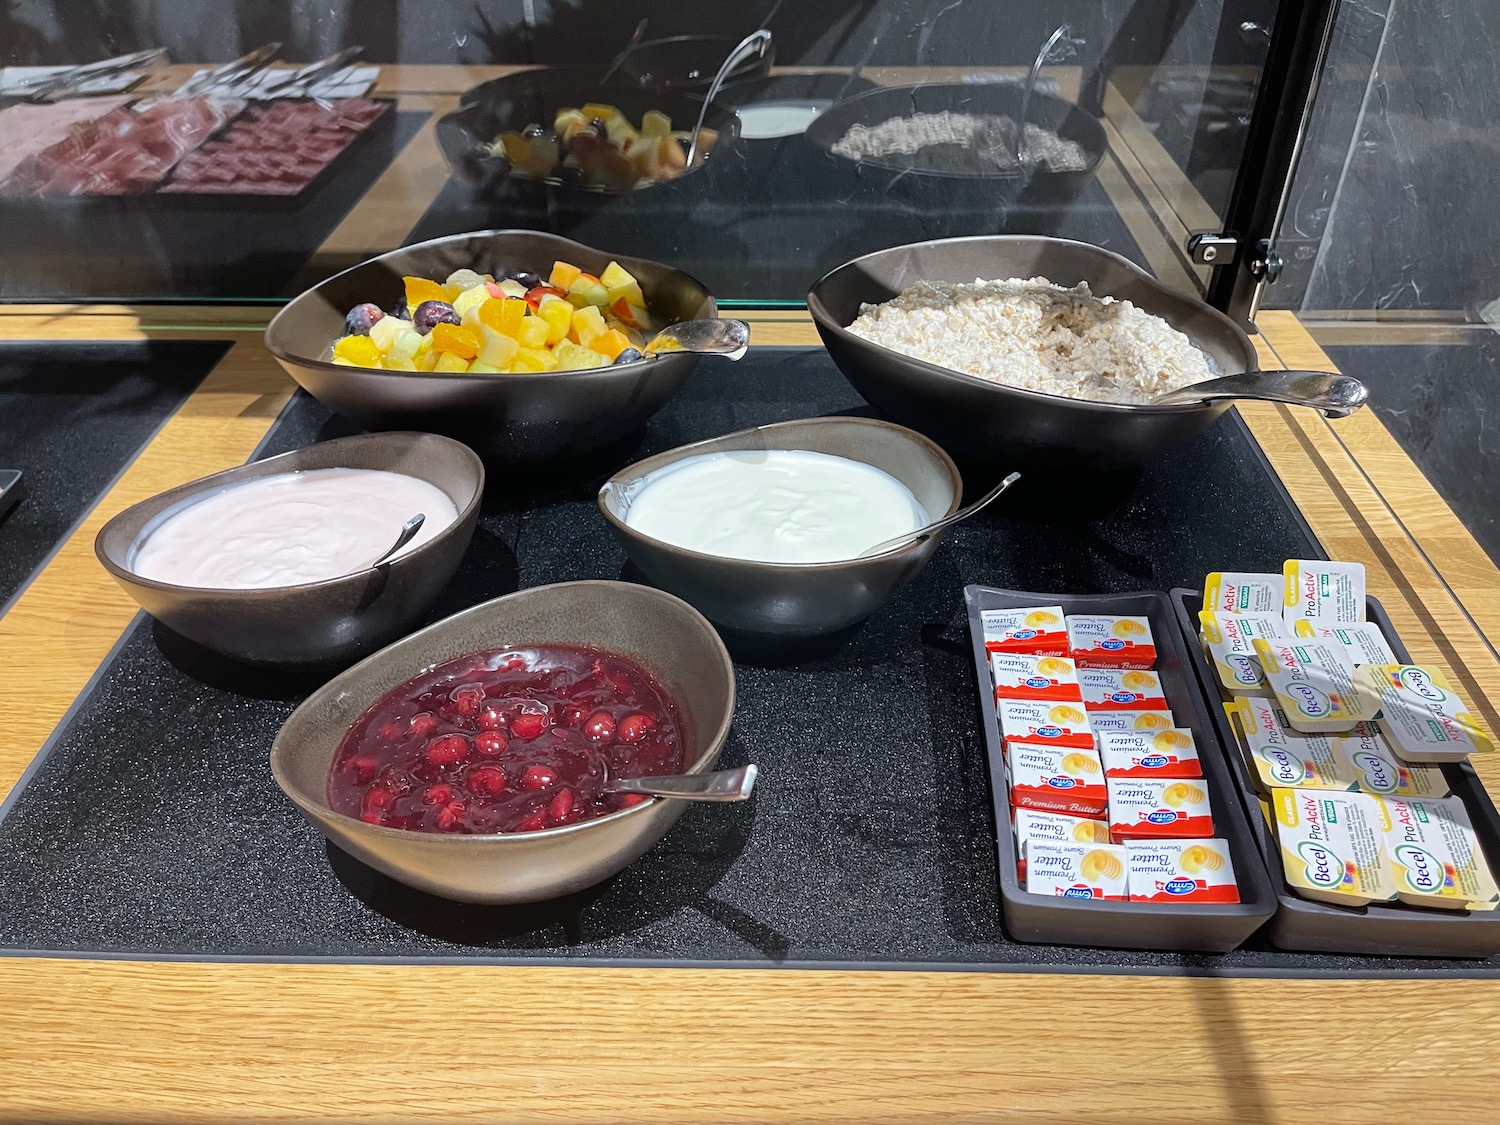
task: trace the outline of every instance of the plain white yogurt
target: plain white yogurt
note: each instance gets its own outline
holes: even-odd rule
[[[254,589],[306,584],[347,575],[370,565],[394,542],[404,522],[419,512],[426,516],[421,530],[395,557],[410,552],[456,522],[458,513],[452,500],[432,483],[404,474],[370,469],[334,468],[279,474],[239,484],[194,503],[166,519],[136,548],[130,569],[139,576],[170,584],[215,589]]]
[[[873,466],[846,458],[809,451],[773,450],[711,453],[688,458],[645,476],[626,511],[625,523],[644,534],[687,549],[725,557],[781,563],[813,563],[852,559],[880,541],[920,528],[931,521],[922,505],[902,482]]]
[[[784,138],[804,133],[814,120],[833,103],[827,101],[769,101],[742,105],[735,110],[740,120],[741,138],[752,140]]]

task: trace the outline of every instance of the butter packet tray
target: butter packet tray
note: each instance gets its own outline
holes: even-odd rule
[[[965,592],[980,713],[997,828],[996,838],[1002,914],[1008,935],[1019,941],[1086,946],[1184,951],[1226,952],[1239,946],[1267,921],[1276,908],[1274,890],[1237,793],[1201,686],[1197,681],[1165,593],[1077,596],[1031,593],[969,585]],[[1146,673],[1153,694],[1142,698],[1143,675],[1113,687],[1126,688],[1132,697],[1108,711],[1113,729],[1124,726],[1123,713],[1130,713],[1129,727],[1153,735],[1170,730],[1179,758],[1191,747],[1198,757],[1203,777],[1186,782],[1207,791],[1217,845],[1227,851],[1222,871],[1233,872],[1234,894],[1224,889],[1212,895],[1164,895],[1160,901],[1133,901],[1065,893],[1072,884],[1052,886],[1047,894],[1029,892],[1018,876],[1018,856],[1006,779],[1002,733],[995,700],[984,623],[1004,619],[1007,613],[1037,607],[1059,607],[1065,615],[1138,620],[1147,625],[1155,650],[1155,668]],[[1114,670],[1109,674],[1123,678],[1130,670]]]
[[[1272,878],[1277,907],[1265,935],[1282,950],[1450,958],[1484,958],[1500,954],[1500,910],[1434,909],[1397,901],[1350,907],[1301,898],[1286,885],[1279,841],[1261,809],[1262,798],[1228,716],[1222,707],[1210,715],[1218,734],[1214,746],[1228,749],[1226,760],[1258,847]],[[1468,761],[1409,767],[1425,774],[1441,770],[1441,784],[1425,781],[1422,788],[1446,789],[1462,803],[1476,842],[1494,870],[1500,870],[1500,815]],[[1196,638],[1202,601],[1201,591],[1175,588],[1170,595],[1181,636]],[[1379,628],[1382,639],[1402,663],[1409,657],[1377,599],[1366,597],[1363,617]],[[1359,762],[1358,728],[1353,732],[1328,736],[1338,762]],[[1217,690],[1218,676],[1198,648],[1192,647],[1192,665],[1201,682]]]

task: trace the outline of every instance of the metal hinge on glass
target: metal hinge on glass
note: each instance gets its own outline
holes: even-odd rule
[[[1237,235],[1222,233],[1198,233],[1190,236],[1185,246],[1195,264],[1217,267],[1231,265],[1236,261],[1241,247]]]
[[[1257,243],[1255,256],[1249,264],[1250,273],[1257,278],[1262,279],[1268,284],[1275,284],[1281,273],[1285,263],[1269,239],[1262,239]]]

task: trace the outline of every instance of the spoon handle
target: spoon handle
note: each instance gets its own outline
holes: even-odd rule
[[[858,557],[863,558],[903,545],[918,541],[970,517],[988,506],[1020,478],[1020,474],[1012,472],[976,502],[926,526],[880,542],[863,551]]]
[[[403,525],[396,541],[369,566],[372,569],[384,563],[416,536],[425,522],[425,513],[418,513],[406,521]]]
[[[695,125],[691,135],[685,162],[686,169],[693,169],[698,147],[700,134],[707,114],[715,98],[731,72],[742,62],[752,56],[763,56],[773,37],[768,30],[762,29],[754,32],[743,40],[726,56],[705,96]]]
[[[1194,384],[1152,399],[1152,405],[1170,405],[1241,399],[1271,401],[1314,408],[1332,418],[1345,417],[1362,407],[1368,399],[1368,389],[1359,379],[1336,373],[1299,370],[1285,371],[1257,371],[1231,375]]]
[[[665,798],[712,802],[743,801],[751,795],[757,775],[757,768],[753,763],[742,767],[699,774],[648,777],[610,780],[604,787],[604,792],[639,793]]]

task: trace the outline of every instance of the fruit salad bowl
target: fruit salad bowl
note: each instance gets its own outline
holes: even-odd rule
[[[648,308],[663,323],[717,317],[717,305],[703,285],[688,275],[658,262],[600,252],[556,235],[522,230],[491,230],[438,238],[384,254],[324,281],[291,301],[268,325],[264,340],[269,351],[304,389],[332,409],[369,429],[424,429],[460,439],[485,455],[504,461],[526,462],[586,453],[603,447],[644,425],[684,382],[698,360],[692,353],[672,353],[590,370],[495,374],[464,372],[379,370],[335,363],[330,348],[343,333],[349,310],[368,301],[387,309],[402,301],[404,275],[442,280],[461,268],[500,276],[523,271],[546,273],[556,261],[566,261],[598,275],[615,260],[639,280]]]
[[[454,658],[496,647],[562,645],[599,650],[625,658],[643,670],[675,705],[685,774],[713,770],[729,732],[735,701],[734,671],[726,649],[711,625],[685,602],[649,587],[607,581],[582,581],[530,588],[471,608],[393,644],[335,678],[297,707],[275,738],[269,763],[276,782],[303,815],[336,846],[394,879],[434,895],[473,903],[516,904],[540,901],[579,891],[614,875],[661,840],[684,810],[685,802],[652,798],[599,817],[537,830],[485,835],[419,831],[384,826],[331,809],[327,782],[344,736],[368,708],[412,677]]]

